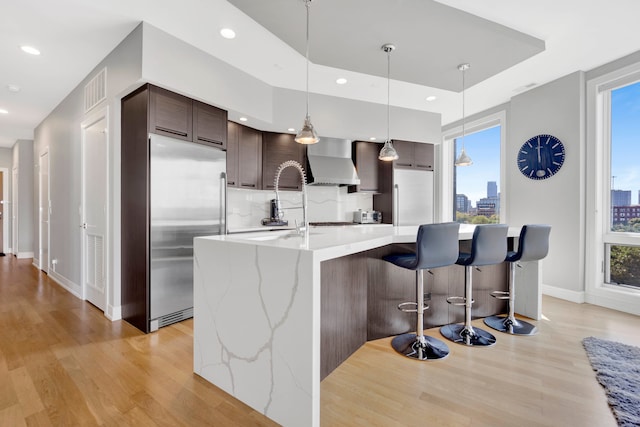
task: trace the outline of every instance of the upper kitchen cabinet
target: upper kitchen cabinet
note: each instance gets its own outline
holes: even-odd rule
[[[227,159],[227,174],[228,186],[232,187],[252,189],[262,189],[262,132],[233,122],[228,122]]]
[[[434,157],[434,149],[432,144],[412,142],[411,141],[393,140],[393,144],[398,154],[399,158],[393,162],[395,168],[416,169],[433,171]]]
[[[191,98],[180,95],[159,87],[148,85],[149,89],[150,103],[149,116],[150,132],[185,140],[192,141],[193,123],[193,107]]]
[[[221,148],[226,148],[227,142],[227,111],[215,107],[195,100],[193,102],[193,142],[201,143],[214,146]]]
[[[295,160],[304,167],[306,163],[306,151],[304,145],[296,143],[294,139],[294,135],[268,132],[263,132],[263,148],[262,155],[263,159],[262,164],[263,189],[267,190],[271,190],[275,189],[274,182],[276,172],[279,165],[288,160]],[[302,186],[299,172],[294,168],[287,168],[282,172],[279,183],[279,189],[284,190],[301,190]]]
[[[348,186],[348,192],[360,192],[379,193],[379,182],[378,178],[379,174],[378,164],[380,161],[378,157],[382,144],[362,141],[355,141],[352,145],[352,158],[360,180],[360,185]]]

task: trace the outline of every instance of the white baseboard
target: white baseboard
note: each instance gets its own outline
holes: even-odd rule
[[[547,285],[541,285],[541,290],[543,294],[572,302],[581,304],[585,302],[585,291],[574,291]]]
[[[32,265],[38,269],[40,269],[40,264],[38,259],[33,258],[33,260]]]
[[[17,259],[32,258],[34,257],[34,253],[32,252],[18,252],[16,255]]]
[[[640,316],[640,295],[626,294],[627,295],[612,292],[608,295],[602,295],[601,291],[598,295],[591,293],[586,293],[586,301],[587,303],[627,313]]]
[[[68,291],[73,295],[82,300],[82,287],[74,283],[70,280],[56,272],[50,271],[48,276],[52,279],[62,287]]]
[[[107,304],[107,309],[104,313],[106,317],[112,321],[121,320],[122,318],[122,314],[121,312],[122,308],[120,305],[116,306],[114,306]]]

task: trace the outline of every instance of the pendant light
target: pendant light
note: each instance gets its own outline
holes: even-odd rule
[[[306,12],[306,117],[302,129],[297,134],[295,138],[296,142],[307,145],[316,143],[320,140],[311,122],[309,112],[309,13],[311,0],[305,0]]]
[[[455,166],[467,166],[472,165],[472,161],[470,157],[466,153],[464,144],[465,132],[465,71],[471,67],[469,63],[459,64],[458,68],[462,73],[462,147],[461,152],[459,156],[455,161]]]
[[[390,131],[390,60],[391,52],[395,49],[395,45],[391,44],[385,44],[380,48],[387,53],[387,96],[387,138],[379,154],[379,159],[385,161],[392,161],[398,159],[398,155],[397,152],[393,146],[389,135]]]

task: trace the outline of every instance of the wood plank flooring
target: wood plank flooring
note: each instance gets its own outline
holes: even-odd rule
[[[0,426],[268,426],[274,423],[192,373],[192,321],[185,321],[146,335],[122,321],[110,322],[93,306],[72,296],[31,265],[31,260],[19,260],[8,256],[0,258]],[[603,390],[596,380],[580,342],[587,335],[640,345],[640,318],[585,304],[579,305],[547,297],[542,300],[545,318],[538,323],[541,332],[535,337],[515,337],[497,333],[498,343],[493,348],[469,348],[451,344],[451,355],[445,360],[423,363],[399,356],[389,346],[390,338],[367,343],[321,383],[321,425],[327,426],[616,426],[615,421],[607,405]],[[437,329],[428,334],[439,336]]]

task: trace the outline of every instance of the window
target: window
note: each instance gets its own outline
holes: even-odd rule
[[[465,151],[471,157],[473,164],[469,166],[454,166],[453,192],[454,198],[454,218],[456,222],[477,224],[494,223],[499,223],[501,204],[500,200],[501,148],[501,126],[499,125],[472,132],[464,136],[464,142]],[[461,137],[454,138],[455,158],[459,156],[462,145]]]

